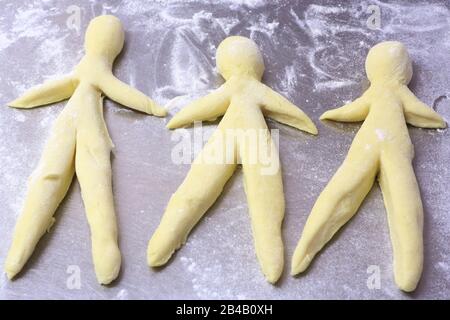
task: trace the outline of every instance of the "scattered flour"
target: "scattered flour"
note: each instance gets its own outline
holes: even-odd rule
[[[430,32],[438,30],[447,29],[448,31],[449,23],[449,8],[442,3],[428,4],[412,3],[406,6],[404,5],[393,3],[387,3],[380,1],[374,1],[380,8],[381,12],[389,14],[389,19],[387,23],[382,23],[382,27],[384,31],[389,33],[400,32],[414,33],[421,32]]]
[[[16,113],[14,119],[19,122],[25,122],[27,118],[26,117],[23,113]]]
[[[116,298],[120,300],[125,300],[129,299],[129,294],[127,290],[125,289],[121,289],[117,294]]]
[[[229,17],[227,18],[222,18],[214,20],[220,25],[226,36],[230,35],[231,30],[239,24],[240,20],[234,17]]]
[[[242,6],[245,6],[251,9],[256,9],[254,8],[260,7],[267,3],[271,3],[269,1],[265,0],[226,0],[223,2],[229,2],[230,4],[229,8],[233,10],[237,10],[241,9]]]
[[[269,22],[267,16],[261,15],[255,23],[246,28],[250,31],[250,38],[254,39],[255,37],[255,33],[258,32],[263,34],[268,37],[272,37],[273,36],[275,31],[281,23],[274,21]]]
[[[375,129],[375,132],[377,136],[378,140],[383,141],[386,139],[386,133],[381,129],[377,129],[379,128]]]

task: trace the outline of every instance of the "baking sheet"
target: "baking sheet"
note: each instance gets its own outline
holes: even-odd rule
[[[106,287],[97,284],[91,260],[89,231],[76,179],[56,215],[56,222],[50,233],[44,236],[21,276],[12,282],[0,275],[0,299],[158,299],[173,298],[206,299],[301,299],[310,298],[371,299],[450,298],[449,202],[448,197],[450,143],[448,130],[409,129],[416,150],[415,167],[422,194],[425,211],[425,266],[421,282],[413,294],[402,293],[395,286],[392,273],[392,256],[385,211],[379,187],[375,185],[357,214],[317,258],[305,276],[294,278],[289,275],[290,260],[304,223],[315,200],[344,158],[359,124],[322,123],[317,120],[320,114],[359,96],[368,85],[363,67],[368,48],[380,41],[394,39],[405,43],[414,61],[415,74],[410,86],[417,96],[450,120],[450,10],[448,1],[398,1],[387,3],[376,1],[222,1],[215,4],[204,1],[154,2],[128,1],[22,1],[2,0],[0,16],[0,207],[0,263],[4,262],[14,226],[24,198],[27,180],[38,161],[53,121],[64,107],[65,102],[31,110],[16,110],[6,107],[6,103],[21,94],[24,90],[49,78],[69,72],[83,55],[82,45],[84,31],[90,19],[105,12],[121,18],[126,31],[126,46],[115,65],[115,75],[171,108],[169,117],[161,119],[136,113],[105,99],[105,118],[116,148],[112,156],[114,190],[123,262],[121,275],[113,285]],[[269,120],[269,128],[280,129],[280,149],[286,198],[286,215],[283,228],[286,262],[285,272],[276,287],[265,282],[255,257],[241,173],[238,169],[217,202],[191,234],[187,243],[164,269],[150,270],[146,264],[147,241],[157,226],[171,193],[175,191],[189,169],[189,165],[177,165],[170,159],[175,142],[172,133],[164,128],[168,119],[188,102],[217,87],[222,81],[215,68],[215,47],[228,35],[250,36],[260,46],[266,61],[265,83],[283,94],[303,109],[317,124],[320,136],[314,137]],[[380,19],[375,21],[372,15],[379,8]],[[205,126],[210,133],[218,123]],[[379,284],[372,280],[379,274]]]

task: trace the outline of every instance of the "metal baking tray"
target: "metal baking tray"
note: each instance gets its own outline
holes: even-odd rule
[[[421,282],[414,293],[406,294],[397,289],[393,281],[391,248],[385,211],[379,187],[375,185],[358,212],[318,257],[305,275],[295,279],[289,275],[290,259],[312,205],[345,156],[360,124],[322,123],[317,119],[325,110],[339,106],[359,96],[368,85],[363,62],[370,47],[383,40],[399,40],[406,44],[414,62],[414,76],[410,87],[419,98],[450,120],[450,37],[448,1],[396,1],[388,4],[380,1],[223,1],[213,4],[208,1],[24,1],[2,0],[0,18],[0,205],[2,209],[0,216],[0,263],[4,262],[16,220],[24,198],[27,179],[38,162],[53,121],[64,107],[65,102],[30,110],[17,110],[6,107],[7,103],[32,86],[70,71],[83,55],[83,32],[92,17],[107,13],[121,18],[126,32],[126,45],[115,65],[115,75],[170,108],[170,115],[163,119],[136,113],[105,99],[104,109],[107,125],[116,147],[112,156],[114,193],[119,226],[123,265],[119,278],[110,286],[97,285],[91,259],[89,231],[76,179],[56,214],[56,222],[50,233],[43,237],[27,266],[14,282],[0,276],[0,299],[11,299],[320,299],[327,298],[346,299],[450,299],[450,204],[448,197],[450,146],[449,131],[409,128],[416,155],[414,163],[425,207],[425,265]],[[175,134],[164,127],[169,118],[190,101],[217,87],[223,81],[215,68],[215,48],[227,35],[244,35],[256,41],[264,55],[266,66],[264,82],[300,106],[317,124],[320,134],[316,137],[268,120],[269,127],[280,131],[280,153],[286,197],[286,215],[283,228],[286,264],[282,279],[274,287],[264,280],[255,256],[241,172],[237,171],[216,203],[193,231],[187,243],[164,268],[153,270],[146,265],[146,244],[158,224],[169,198],[186,175],[190,165],[176,165],[171,160]],[[375,271],[379,277],[379,286],[371,286],[369,280]],[[204,126],[212,133],[218,122]],[[73,283],[74,274],[79,275],[79,286]]]

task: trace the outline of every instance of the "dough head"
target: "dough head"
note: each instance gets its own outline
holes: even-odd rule
[[[122,24],[118,18],[111,15],[103,15],[95,18],[90,22],[85,35],[85,51],[89,54],[105,56],[112,60],[119,54],[123,47],[124,41],[124,32]]]
[[[412,64],[406,48],[402,43],[395,41],[386,41],[378,44],[371,48],[368,54],[365,65],[367,75],[371,83],[380,82],[399,82],[405,85],[409,83],[412,77],[413,72],[412,69]]]
[[[239,36],[233,36],[227,38],[221,42],[217,50],[216,57],[217,64],[220,74],[227,80],[234,75],[248,75],[254,77],[259,80],[261,80],[265,68],[263,58],[261,53],[255,42],[248,38]]]

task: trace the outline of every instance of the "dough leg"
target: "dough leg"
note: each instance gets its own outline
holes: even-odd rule
[[[225,184],[232,175],[236,167],[234,163],[230,164],[217,162],[213,163],[199,160],[204,156],[212,153],[216,150],[223,149],[222,140],[212,138],[206,145],[192,165],[185,179],[178,189],[172,196],[159,225],[149,242],[148,246],[147,257],[148,264],[153,267],[164,265],[170,258],[175,250],[184,244],[189,233],[208,209],[214,203],[221,193]]]
[[[256,254],[266,279],[271,283],[275,283],[281,275],[284,264],[284,250],[281,230],[285,207],[281,171],[278,164],[278,169],[273,172],[264,173],[263,166],[259,163],[246,163],[243,158],[243,164],[244,184],[248,202],[249,211],[252,222],[252,229],[254,238]]]
[[[413,291],[416,287],[422,273],[423,261],[423,209],[419,190],[413,168],[409,159],[401,155],[388,155],[384,155],[381,159],[381,169],[379,181],[383,194],[385,204],[387,211],[392,244],[393,244],[394,268],[395,281],[399,288],[405,291]]]
[[[300,240],[294,253],[291,269],[291,274],[294,275],[304,271],[309,265],[313,258],[332,237],[356,212],[365,197],[372,187],[379,166],[377,152],[354,152],[350,150],[349,154],[344,162],[335,174],[318,198],[306,223]]]
[[[76,131],[67,113],[63,113],[56,121],[53,127],[51,136],[45,147],[42,157],[38,166],[30,178],[28,190],[23,209],[16,226],[11,247],[6,260],[5,268],[8,278],[12,279],[17,273],[19,273],[33,252],[39,240],[54,222],[53,216],[58,206],[64,197],[71,183],[74,172],[74,164],[75,142]]]
[[[91,232],[92,246],[92,252],[96,275],[100,284],[108,284],[116,278],[119,272],[121,263],[121,257],[118,245],[118,241],[117,228],[112,189],[110,155],[111,145],[107,136],[93,136],[93,130],[78,134],[78,140],[76,155],[76,170],[81,189],[82,196]]]

